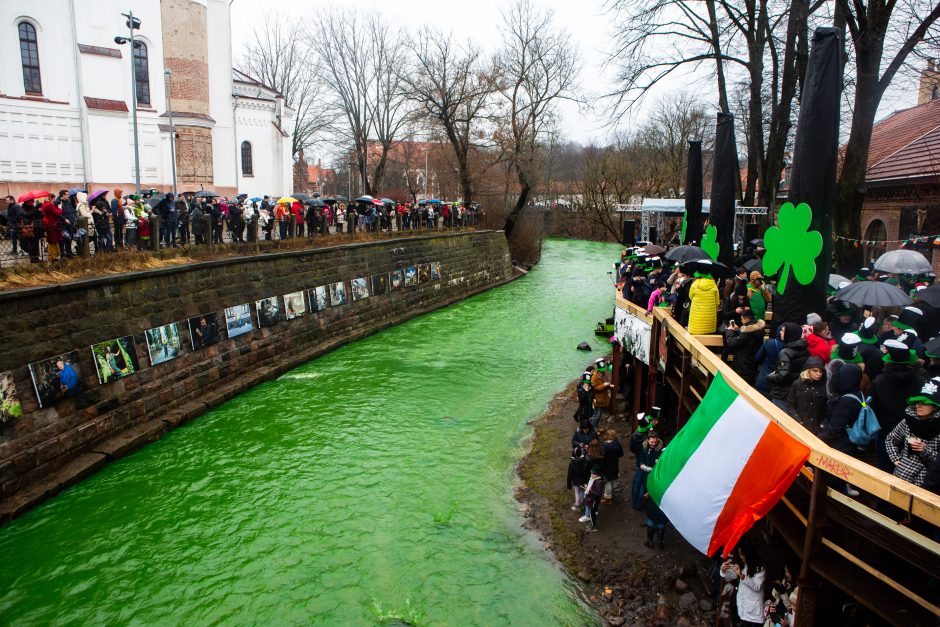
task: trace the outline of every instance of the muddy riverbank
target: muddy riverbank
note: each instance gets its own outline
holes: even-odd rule
[[[573,382],[552,400],[546,412],[531,423],[534,431],[529,449],[517,467],[521,482],[516,495],[523,507],[526,526],[538,532],[549,550],[553,552],[568,572],[582,582],[586,599],[606,625],[713,625],[716,619],[708,578],[709,560],[693,549],[671,528],[667,529],[664,550],[646,548],[645,513],[631,508],[630,485],[633,477],[634,459],[629,450],[631,427],[622,410],[601,424],[616,431],[625,450],[620,467],[620,480],[611,505],[601,505],[596,533],[586,533],[586,525],[577,521],[582,512],[572,511],[573,493],[565,488],[570,451],[570,441],[576,425],[572,417],[576,409],[575,386]]]

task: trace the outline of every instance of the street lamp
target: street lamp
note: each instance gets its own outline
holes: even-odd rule
[[[130,42],[131,48],[132,106],[134,149],[136,193],[139,196],[141,192],[140,179],[138,132],[137,107],[136,80],[136,67],[135,50],[141,46],[141,42],[136,41],[134,37],[134,31],[140,29],[141,23],[139,19],[133,16],[132,11],[120,14],[126,18],[126,24],[129,30],[129,37],[116,36],[113,41],[120,46]]]
[[[166,106],[169,122],[171,145],[172,190],[175,198],[177,194],[177,176],[175,148],[175,133],[173,123],[173,116],[171,104],[171,80],[172,72],[170,68],[165,68],[164,72],[166,92]]]

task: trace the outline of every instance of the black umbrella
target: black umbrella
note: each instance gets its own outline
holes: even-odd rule
[[[924,350],[928,357],[935,358],[940,358],[940,337],[936,337],[929,341],[924,345]]]
[[[933,269],[925,256],[919,252],[911,250],[899,249],[884,253],[875,261],[874,269],[879,271],[897,274],[915,275],[929,272]]]
[[[152,207],[155,207],[165,198],[166,194],[159,194],[152,196],[147,200],[147,204]]]
[[[936,308],[940,308],[940,284],[935,284],[917,292],[916,297],[920,300]]]
[[[704,274],[708,274],[715,278],[732,276],[733,272],[729,267],[722,263],[714,261],[708,259],[704,259],[686,263],[683,267],[690,267],[694,272],[698,272]]]
[[[339,195],[334,195],[334,200],[338,202],[348,202],[348,200],[345,196]]]
[[[873,281],[862,281],[850,285],[836,292],[835,298],[853,304],[860,305],[888,307],[895,306],[903,307],[911,304],[911,299],[898,287],[885,283]]]
[[[360,202],[369,203],[371,204],[373,200],[374,200],[372,196],[366,195],[365,195],[355,199],[355,202]]]
[[[316,207],[318,208],[326,206],[326,202],[320,199],[316,198],[312,198],[308,200],[304,203],[311,207]]]
[[[196,193],[195,196],[197,198],[211,198],[220,196],[216,193],[208,190],[204,190]]]
[[[663,255],[668,260],[680,263],[710,258],[707,252],[696,246],[685,245],[671,248]]]
[[[744,263],[744,267],[749,273],[753,271],[759,271],[763,276],[764,272],[763,273],[762,259],[756,258],[748,261]]]
[[[665,248],[661,246],[652,243],[646,245],[643,250],[649,255],[652,256],[658,255],[664,252]]]
[[[298,200],[302,203],[304,203],[312,197],[307,194],[302,193],[298,193],[294,192],[291,196]]]

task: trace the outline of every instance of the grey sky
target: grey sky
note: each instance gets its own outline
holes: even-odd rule
[[[424,25],[430,25],[463,40],[470,37],[483,49],[492,54],[500,45],[501,12],[511,0],[384,0],[345,0],[339,4],[378,12],[400,24],[408,31],[417,33]],[[611,39],[610,18],[604,13],[604,0],[577,0],[564,2],[544,0],[533,0],[538,6],[551,7],[555,14],[556,24],[567,29],[581,53],[582,63],[580,91],[588,102],[596,102],[598,96],[613,88],[614,71],[604,66]],[[234,0],[232,7],[232,21],[235,56],[248,39],[253,24],[260,22],[265,11],[272,8],[300,19],[311,15],[319,7],[331,4],[317,0]],[[562,129],[568,139],[582,143],[603,142],[612,131],[606,124],[609,118],[600,104],[594,111],[579,109],[575,104],[565,103],[562,107]],[[714,105],[713,88],[707,75],[696,76],[687,72],[673,77],[645,99],[640,107],[619,121],[620,127],[627,129],[643,118],[658,96],[675,89],[696,90],[704,102]],[[882,103],[879,118],[894,110],[916,105],[916,79],[906,76],[895,81]]]

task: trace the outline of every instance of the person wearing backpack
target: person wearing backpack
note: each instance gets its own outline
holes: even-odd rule
[[[862,404],[863,397],[860,388],[862,377],[862,370],[857,364],[836,360],[827,367],[829,400],[827,407],[826,420],[818,437],[834,449],[852,456],[857,456],[858,448],[850,439],[848,431],[857,421]],[[851,496],[858,496],[857,492],[850,484],[846,484],[845,491]]]
[[[887,453],[894,465],[894,475],[915,485],[921,486],[926,479],[928,469],[937,457],[940,446],[940,376],[926,381],[918,394],[907,399],[908,406],[904,417],[886,438]]]
[[[802,337],[802,331],[801,326],[793,322],[785,322],[780,325],[779,336],[785,345],[778,356],[774,371],[767,375],[766,380],[771,385],[770,398],[773,403],[788,412],[786,400],[790,386],[797,380],[804,367],[805,362],[809,356],[807,340]]]

